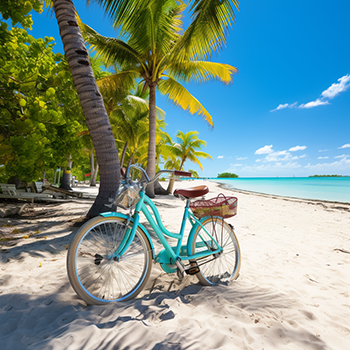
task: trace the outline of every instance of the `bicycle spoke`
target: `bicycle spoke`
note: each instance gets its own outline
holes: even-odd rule
[[[146,236],[138,229],[137,229],[133,240],[124,255],[119,259],[114,260],[113,255],[117,250],[124,238],[126,231],[132,229],[132,221],[128,227],[126,224],[127,220],[123,218],[105,218],[99,217],[91,220],[93,224],[84,226],[82,231],[77,233],[78,240],[68,254],[68,274],[71,282],[74,288],[80,296],[90,304],[97,303],[101,304],[109,301],[126,300],[135,296],[142,289],[150,274],[152,252]]]
[[[197,275],[200,281],[204,284],[208,285],[228,281],[237,275],[238,258],[237,253],[237,249],[239,249],[238,243],[230,227],[225,223],[223,219],[217,217],[210,219],[210,218],[203,222],[204,229],[200,227],[195,235],[193,245],[194,249],[193,253],[200,253],[210,249],[218,249],[213,240],[214,238],[223,250],[206,258],[198,259],[200,271]],[[201,242],[205,242],[205,246],[200,246]],[[205,232],[207,231],[213,238],[212,238]]]

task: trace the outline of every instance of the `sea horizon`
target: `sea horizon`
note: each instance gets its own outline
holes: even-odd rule
[[[231,178],[208,178],[208,180],[216,182],[225,186],[229,189],[233,189],[271,195],[314,200],[320,200],[338,202],[350,203],[350,176],[329,177],[317,176],[318,177],[311,176],[309,177],[253,177]]]

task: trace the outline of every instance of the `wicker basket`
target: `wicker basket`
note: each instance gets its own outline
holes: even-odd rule
[[[124,209],[128,209],[132,208],[136,205],[140,198],[139,192],[140,190],[141,189],[137,186],[127,185],[125,184],[121,184],[117,192],[116,199],[114,203],[115,204],[120,207]]]
[[[195,216],[198,218],[202,218],[208,216],[216,216],[224,218],[228,218],[233,216],[237,214],[237,203],[238,199],[235,197],[227,197],[223,194],[219,194],[216,198],[214,198],[207,200],[198,200],[194,202],[190,203],[190,208]]]

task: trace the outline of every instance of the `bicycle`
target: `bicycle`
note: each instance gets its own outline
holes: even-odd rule
[[[88,221],[78,230],[69,247],[67,258],[67,269],[70,282],[76,293],[88,304],[101,304],[128,300],[137,296],[146,284],[151,273],[152,261],[158,262],[166,273],[177,273],[180,278],[186,274],[195,275],[202,285],[214,285],[236,279],[239,273],[241,261],[240,247],[232,226],[225,222],[224,218],[235,215],[237,208],[237,198],[233,197],[229,207],[225,205],[226,212],[222,211],[223,206],[213,206],[210,201],[197,200],[209,192],[208,186],[202,186],[175,190],[174,195],[186,201],[180,233],[172,233],[165,228],[155,205],[145,193],[146,186],[157,180],[161,174],[166,172],[178,176],[192,176],[189,172],[173,170],[161,170],[150,180],[145,171],[137,165],[131,165],[126,172],[125,181],[120,185],[115,203],[122,208],[130,210],[128,215],[120,212],[106,212]],[[151,237],[145,226],[140,223],[140,212],[143,213],[164,248],[156,255]],[[143,174],[143,181],[134,181],[130,175],[131,169],[139,169]],[[183,244],[186,222],[192,224],[185,244]],[[177,244],[171,247],[165,236],[178,240]]]

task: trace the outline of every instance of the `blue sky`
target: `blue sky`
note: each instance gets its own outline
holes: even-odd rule
[[[239,72],[234,77],[233,82],[227,86],[215,81],[200,85],[191,84],[186,87],[204,106],[211,113],[215,128],[211,129],[198,115],[192,116],[173,105],[158,93],[156,104],[166,112],[167,131],[173,138],[178,130],[185,132],[197,130],[201,139],[207,141],[207,147],[203,150],[212,156],[213,160],[203,160],[204,172],[192,163],[185,163],[185,169],[196,169],[201,176],[213,177],[228,170],[244,177],[306,176],[316,174],[329,174],[350,175],[350,0],[297,0],[292,2],[281,0],[241,0],[240,11],[236,13],[236,24],[230,31],[226,47],[213,61],[230,64],[238,68]],[[86,8],[84,0],[74,0],[75,5],[83,21],[105,36],[116,36],[108,20],[97,6]],[[63,52],[56,19],[44,14],[33,14],[34,25],[31,33],[34,37],[53,36],[57,42],[55,51]]]

